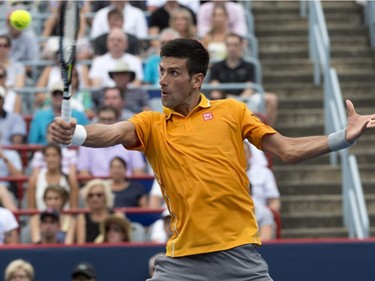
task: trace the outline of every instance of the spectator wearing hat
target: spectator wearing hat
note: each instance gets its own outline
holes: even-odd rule
[[[110,78],[114,81],[116,86],[122,90],[124,94],[124,108],[132,112],[137,113],[141,112],[145,110],[150,110],[150,104],[149,100],[150,98],[146,91],[141,89],[133,88],[128,88],[129,84],[134,81],[135,77],[135,72],[128,67],[128,65],[122,62],[119,62],[114,69],[109,71]]]
[[[24,138],[26,135],[26,125],[22,116],[18,113],[13,112],[5,110],[4,106],[7,93],[4,87],[0,86],[0,144],[5,145],[20,144],[24,143]]]
[[[7,208],[0,207],[0,245],[3,244],[17,244],[19,241],[18,231],[19,225],[14,215],[10,210],[6,209]],[[1,185],[0,188],[2,188]]]
[[[93,265],[89,263],[85,262],[80,262],[82,263],[77,264],[73,270],[71,274],[71,281],[94,281],[98,280],[96,271]]]
[[[52,86],[50,90],[51,98],[51,104],[49,108],[37,110],[34,115],[31,124],[28,139],[28,143],[33,144],[46,144],[47,140],[46,135],[48,125],[53,121],[55,117],[61,115],[61,107],[63,99],[63,84],[59,82]],[[72,112],[72,117],[76,119],[78,124],[84,125],[88,124],[88,119],[84,113],[73,109]]]
[[[122,10],[115,8],[108,12],[107,18],[109,27],[109,31],[115,28],[122,28],[125,19]],[[108,51],[107,46],[107,42],[108,32],[101,35],[94,39],[93,43],[94,49],[94,54],[97,56],[104,55]],[[128,47],[125,51],[133,55],[139,55],[141,48],[140,42],[137,37],[129,33],[125,33],[128,39]]]
[[[41,240],[35,244],[54,244],[59,243],[58,238],[58,234],[60,230],[60,217],[59,212],[53,209],[47,209],[41,213],[40,216],[40,226]]]
[[[26,281],[33,281],[35,276],[34,269],[32,265],[28,262],[25,261],[21,259],[16,259],[7,265],[4,275],[4,281],[15,281],[19,280]]]
[[[143,80],[143,68],[141,59],[135,56],[125,52],[128,45],[128,41],[126,35],[120,28],[115,28],[110,31],[108,36],[107,41],[108,52],[101,56],[94,58],[92,64],[89,74],[89,78],[91,79],[91,86],[96,87],[113,86],[114,82],[109,75],[109,71],[115,69],[116,65],[120,62],[126,63],[130,69],[135,72],[135,80],[131,83],[135,86],[140,85]]]
[[[100,234],[95,241],[97,243],[116,243],[129,242],[131,239],[131,222],[122,215],[113,214],[109,216],[101,223],[100,228]]]

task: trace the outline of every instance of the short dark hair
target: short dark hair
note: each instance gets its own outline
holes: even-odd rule
[[[112,158],[110,162],[110,164],[111,166],[113,162],[117,160],[118,161],[123,165],[125,169],[127,169],[127,165],[126,161],[122,158],[118,156],[117,156],[113,158]]]
[[[111,87],[107,87],[103,88],[103,96],[105,96],[107,91],[110,90],[115,89],[116,91],[117,89],[119,93],[121,98],[123,99],[125,98],[125,94],[123,90],[123,89],[118,86],[113,86]]]
[[[117,120],[118,116],[119,118],[117,110],[112,106],[107,105],[103,105],[99,107],[97,111],[98,116],[100,113],[101,112],[108,111],[112,111],[115,115]]]
[[[244,40],[244,38],[238,34],[233,32],[228,33],[225,37],[226,39],[230,37],[236,37],[238,40],[239,38],[239,40],[241,44]]]
[[[204,47],[199,41],[193,39],[179,38],[166,42],[161,48],[160,57],[172,57],[184,59],[187,59],[186,64],[190,77],[195,74],[201,73],[205,76],[206,75],[209,63],[209,55],[207,51]]]
[[[112,16],[117,16],[121,18],[123,21],[124,19],[124,15],[122,11],[117,8],[114,8],[108,12],[107,19],[108,19]]]

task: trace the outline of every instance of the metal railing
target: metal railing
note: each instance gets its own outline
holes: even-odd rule
[[[366,2],[365,11],[365,23],[368,25],[369,29],[371,44],[372,48],[374,48],[375,50],[375,1],[368,1]]]
[[[323,76],[324,104],[325,126],[325,133],[328,134],[340,130],[346,126],[346,118],[344,105],[336,70],[330,66],[330,44],[322,7],[320,1],[308,1],[309,31],[309,41],[310,57],[314,64],[314,81],[315,85],[321,85],[321,76]],[[357,163],[356,156],[349,154],[349,150],[345,149],[338,152],[340,156],[341,164],[342,183],[344,224],[348,229],[350,237],[362,239],[369,237],[369,219],[365,201]],[[337,153],[331,153],[330,160],[332,165],[337,165]],[[301,10],[301,15],[303,17],[304,9],[308,8],[304,6]],[[301,0],[301,4],[305,1],[306,0]]]

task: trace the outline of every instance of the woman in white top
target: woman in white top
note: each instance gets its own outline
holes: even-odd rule
[[[35,208],[39,210],[45,210],[46,205],[43,199],[44,192],[48,185],[58,185],[64,187],[70,194],[70,207],[76,208],[78,204],[78,182],[75,174],[71,174],[65,175],[62,171],[62,155],[60,146],[54,143],[48,143],[43,149],[43,155],[47,165],[46,167],[32,173],[28,182],[28,208],[32,209]]]

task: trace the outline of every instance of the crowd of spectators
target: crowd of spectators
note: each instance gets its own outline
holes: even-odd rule
[[[27,175],[29,180],[23,186],[27,196],[19,198],[13,181],[0,181],[0,243],[32,243],[36,244],[57,243],[115,243],[143,240],[164,243],[173,233],[170,227],[170,214],[167,210],[161,214],[161,219],[145,230],[147,234],[140,240],[137,225],[129,220],[120,207],[165,208],[161,190],[156,180],[149,194],[142,183],[128,179],[135,176],[146,176],[150,174],[149,168],[142,154],[137,151],[129,151],[121,146],[102,148],[70,148],[57,146],[50,141],[48,127],[55,117],[60,115],[63,93],[63,87],[58,60],[58,22],[60,1],[11,1],[3,1],[0,5],[0,10],[4,12],[6,25],[0,34],[0,177]],[[247,83],[256,82],[254,65],[246,60],[244,49],[248,47],[245,11],[241,4],[230,1],[172,1],[150,0],[143,1],[81,1],[81,23],[77,45],[77,63],[72,75],[72,114],[79,124],[97,123],[109,124],[128,119],[141,111],[154,109],[148,92],[142,89],[141,85],[157,85],[158,79],[159,49],[165,42],[178,38],[190,38],[200,40],[211,55],[211,69],[207,82],[214,86],[223,83]],[[263,241],[275,239],[275,227],[270,209],[280,212],[280,196],[270,168],[264,154],[245,143],[244,147],[247,152],[248,174],[252,185],[250,189],[256,204],[256,212]],[[47,15],[41,25],[38,21],[25,30],[19,31],[9,25],[9,14],[15,8],[23,8],[33,11],[37,10]],[[258,111],[260,96],[249,87],[242,90],[214,91],[204,93],[213,99],[222,98],[236,98],[247,102],[253,111]],[[272,93],[265,93],[266,110],[265,115],[270,125],[275,124],[277,111],[277,96]],[[23,144],[40,146],[39,151],[29,150],[28,163],[24,163],[14,146]],[[14,217],[18,207],[38,211],[29,217]],[[33,272],[26,263],[18,260],[20,268],[33,280]],[[64,211],[77,209],[86,210],[76,215]],[[31,123],[27,120],[26,115],[31,115]],[[41,30],[36,28],[39,23]]]

